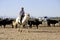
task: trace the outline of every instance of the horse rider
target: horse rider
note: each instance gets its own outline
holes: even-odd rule
[[[22,20],[24,16],[25,12],[24,13],[24,8],[22,6],[20,13],[20,19],[21,17],[20,21],[22,24]]]

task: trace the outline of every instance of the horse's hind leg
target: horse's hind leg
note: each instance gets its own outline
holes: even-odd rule
[[[14,28],[13,24],[12,27],[13,28]]]
[[[16,26],[15,28],[17,28],[17,23]]]

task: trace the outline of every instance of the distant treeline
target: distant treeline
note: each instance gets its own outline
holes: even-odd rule
[[[60,17],[50,17],[50,19],[55,20],[60,20]]]
[[[55,20],[60,20],[60,17],[51,17],[48,19]],[[30,20],[39,19],[37,18],[33,18],[31,19],[30,17]],[[15,20],[17,18],[8,18],[9,19],[14,19]],[[7,18],[5,18],[0,18],[0,20],[5,19]]]
[[[0,18],[0,20],[7,19],[11,19],[15,20],[17,18]]]

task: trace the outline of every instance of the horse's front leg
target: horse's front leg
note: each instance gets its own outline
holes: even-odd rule
[[[25,25],[23,25],[23,28],[25,28]]]
[[[23,31],[20,29],[22,26],[20,23],[18,31],[21,32]]]

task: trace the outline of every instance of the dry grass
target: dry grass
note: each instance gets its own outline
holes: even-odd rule
[[[39,29],[36,29],[36,27],[31,28],[33,29],[27,28],[29,29],[25,28],[20,28],[20,32],[19,30],[18,32],[19,28],[15,29],[16,28],[8,28],[10,27],[2,28],[0,26],[0,40],[60,40],[60,27],[39,27]]]

